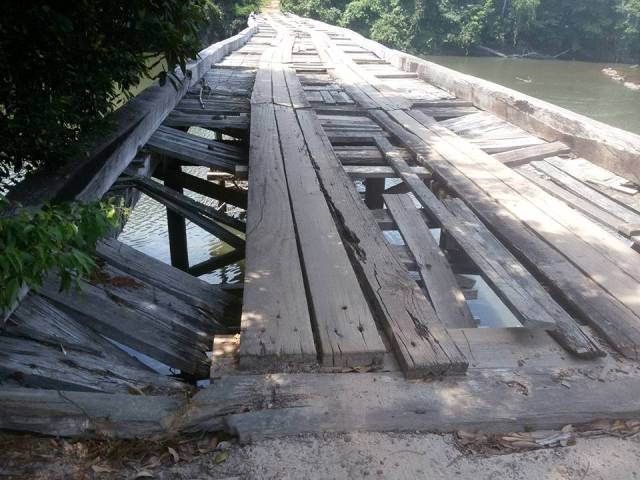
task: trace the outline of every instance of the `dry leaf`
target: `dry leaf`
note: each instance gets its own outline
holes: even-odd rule
[[[227,450],[223,450],[216,454],[213,459],[213,463],[216,464],[220,464],[224,462],[229,458],[230,454],[231,453]]]
[[[168,452],[169,452],[173,459],[174,463],[178,463],[180,461],[180,457],[178,453],[175,449],[171,447],[167,447]]]
[[[98,465],[92,465],[91,469],[96,473],[111,473],[115,471],[116,470],[111,469],[111,468]]]
[[[150,472],[146,470],[142,470],[138,472],[137,472],[135,476],[132,478],[135,480],[142,478],[153,478],[154,475]]]

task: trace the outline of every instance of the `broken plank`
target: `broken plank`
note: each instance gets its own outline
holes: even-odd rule
[[[393,151],[382,138],[378,140],[387,160],[409,187],[428,215],[437,220],[446,231],[463,249],[471,261],[482,273],[487,282],[523,324],[553,327],[554,323],[558,332],[558,340],[567,349],[577,355],[587,357],[599,356],[603,353],[594,342],[578,328],[577,324],[564,312],[538,283],[509,252],[480,222],[474,224],[477,234],[469,230],[448,211],[440,201],[422,181],[413,174],[406,163],[393,155]],[[395,135],[406,146],[419,155],[426,154],[427,146],[382,113],[382,111],[372,114]]]
[[[101,334],[148,355],[165,364],[202,378],[208,377],[208,360],[205,353],[210,346],[209,342],[199,338],[179,316],[160,307],[150,313],[144,306],[128,304],[120,297],[113,297],[103,290],[87,283],[83,283],[81,292],[60,293],[57,281],[47,280],[40,293],[55,302],[58,307],[73,316],[79,315],[79,319]]]
[[[161,261],[147,255],[115,239],[104,239],[98,243],[96,255],[110,264],[131,275],[141,282],[163,289],[203,311],[215,322],[225,325],[233,324],[239,310],[239,302],[234,296],[226,292],[219,287],[198,279]]]
[[[384,200],[401,234],[416,260],[417,266],[437,315],[447,328],[472,328],[477,326],[460,290],[453,273],[443,253],[434,239],[421,214],[416,208],[411,198],[406,195],[384,195]]]
[[[590,278],[586,276],[555,250],[527,229],[514,217],[503,209],[497,209],[495,203],[481,189],[435,153],[428,142],[409,132],[388,117],[381,114],[377,119],[402,140],[404,144],[416,154],[421,163],[429,166],[437,177],[446,182],[447,186],[464,200],[505,246],[509,246],[517,257],[527,267],[538,273],[554,287],[554,293],[564,299],[586,319],[620,351],[635,358],[640,344],[640,333],[634,315],[614,298],[601,288]],[[583,340],[581,350],[597,354],[599,349],[590,348],[590,343]]]
[[[100,356],[77,350],[64,350],[60,346],[48,345],[29,339],[0,335],[0,351],[3,360],[0,364],[0,383],[5,379],[14,379],[22,386],[37,388],[114,393],[144,392],[157,394],[184,393],[189,389],[188,385],[170,377],[159,374],[144,368],[136,367],[119,361],[118,357]]]

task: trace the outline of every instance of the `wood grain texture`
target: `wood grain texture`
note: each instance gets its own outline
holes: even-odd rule
[[[384,201],[399,230],[415,259],[417,266],[437,315],[447,328],[472,328],[477,326],[460,290],[452,270],[425,222],[419,210],[417,210],[411,198],[406,195],[384,195]]]

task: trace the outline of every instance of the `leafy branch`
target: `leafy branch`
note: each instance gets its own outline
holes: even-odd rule
[[[47,204],[40,208],[24,209],[13,215],[4,215],[14,207],[7,199],[0,198],[0,310],[7,309],[15,302],[23,284],[36,289],[42,286],[43,279],[52,271],[56,271],[59,277],[62,290],[68,290],[73,286],[79,288],[81,278],[88,276],[97,265],[92,256],[99,239],[120,225],[120,219],[128,213],[126,209],[112,202],[99,202],[88,204],[68,203],[52,205]]]

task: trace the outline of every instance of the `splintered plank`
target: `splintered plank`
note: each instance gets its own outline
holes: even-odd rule
[[[98,243],[96,253],[99,258],[129,274],[139,281],[163,290],[171,294],[205,313],[214,324],[229,325],[235,321],[240,308],[238,299],[218,286],[212,285],[163,262],[147,255],[115,239],[104,239]]]
[[[189,386],[179,381],[142,368],[118,361],[118,357],[105,357],[77,350],[64,350],[58,345],[50,345],[29,339],[0,335],[0,350],[2,357],[0,368],[0,378],[14,378],[20,385],[36,388],[116,393],[142,392],[165,393],[178,393],[187,391]]]
[[[569,147],[561,142],[551,142],[509,151],[495,154],[492,156],[502,163],[511,167],[521,166],[530,162],[543,159],[549,157],[569,153],[571,151]]]
[[[296,113],[321,185],[330,206],[338,218],[342,238],[366,293],[372,301],[379,319],[387,333],[402,369],[408,377],[414,378],[430,374],[451,373],[463,373],[468,363],[446,331],[429,302],[419,288],[410,278],[407,270],[395,256],[385,241],[373,215],[363,203],[353,183],[340,164],[333,151],[330,142],[324,133],[314,112],[299,109]]]
[[[352,366],[381,363],[385,349],[366,301],[322,192],[306,149],[305,141],[292,108],[276,106],[276,116],[288,186],[304,269],[315,325],[319,340],[323,364],[334,366]]]
[[[30,293],[16,310],[4,326],[3,331],[11,335],[31,339],[42,343],[56,346],[63,351],[78,351],[112,359],[120,363],[143,369],[148,369],[145,365],[120,349],[90,328],[56,307],[53,303],[42,296]]]
[[[255,93],[252,101],[249,181],[244,301],[241,325],[240,367],[278,370],[290,364],[312,364],[316,362],[316,353],[293,222],[277,129],[274,107],[268,103],[255,103],[256,98],[271,102],[271,80],[268,70],[261,68],[256,79],[256,87],[267,84],[268,90],[264,96],[261,90]],[[263,71],[268,79],[262,76]]]
[[[415,258],[419,271],[437,315],[445,326],[452,328],[476,327],[476,323],[471,314],[449,264],[429,230],[422,216],[415,206],[411,198],[406,195],[383,195],[384,200],[400,232]]]
[[[202,378],[208,377],[208,360],[205,353],[210,347],[207,335],[200,334],[189,320],[177,312],[158,305],[150,304],[142,297],[137,299],[135,290],[127,291],[123,289],[116,295],[84,281],[81,292],[61,293],[57,281],[50,279],[44,283],[41,293],[69,314],[88,325],[99,333],[152,357],[165,364]]]

